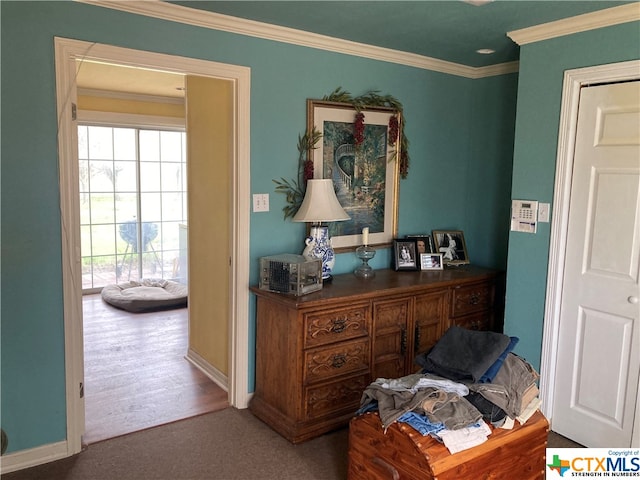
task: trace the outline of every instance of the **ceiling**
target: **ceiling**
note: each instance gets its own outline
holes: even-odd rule
[[[491,2],[467,2],[458,0],[438,1],[414,0],[410,1],[217,1],[198,0],[194,1],[172,1],[168,3],[301,30],[357,42],[421,55],[474,67],[480,67],[517,60],[519,55],[519,47],[505,35],[511,31],[633,2],[625,1],[595,1],[559,0],[553,1],[499,0]],[[490,55],[477,54],[475,50],[488,48],[496,51]]]
[[[314,33],[341,39],[420,55],[472,67],[481,67],[519,60],[519,47],[507,36],[507,32],[634,2],[626,1],[568,0],[544,1],[512,0],[458,0],[438,1],[434,0],[394,1],[387,0],[313,1],[216,1],[199,0],[160,2],[191,9],[195,9]],[[77,83],[80,88],[151,95],[183,97],[183,79],[180,75],[88,62],[79,64]],[[478,49],[492,49],[494,53],[488,55],[477,53]]]

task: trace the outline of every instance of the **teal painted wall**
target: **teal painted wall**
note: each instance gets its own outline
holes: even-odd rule
[[[271,193],[271,212],[251,215],[250,259],[252,284],[256,282],[259,256],[300,251],[305,226],[282,220],[284,197],[275,193],[272,179],[297,175],[297,138],[306,126],[306,98],[319,98],[341,86],[356,96],[372,88],[395,96],[404,104],[412,162],[408,178],[400,184],[399,234],[426,232],[436,228],[458,228],[466,231],[469,254],[475,264],[505,267],[517,75],[508,75],[481,80],[472,80],[393,64],[204,29],[73,2],[4,2],[0,2],[1,23],[2,163],[1,192],[2,235],[1,374],[1,423],[9,435],[9,453],[62,441],[66,435],[61,239],[57,161],[57,123],[54,62],[54,36],[247,66],[251,69],[251,193]],[[250,363],[249,379],[254,379],[255,302],[252,298],[249,307]],[[336,273],[350,272],[357,264],[353,254],[340,254],[337,260]],[[372,265],[385,269],[391,260],[388,249],[379,252]]]
[[[640,58],[640,22],[634,22],[612,27],[572,35],[523,46],[521,50],[513,173],[512,198],[517,199],[528,199],[551,203],[553,199],[563,76],[565,70],[631,60]],[[505,318],[505,333],[521,338],[516,351],[538,368],[540,364],[550,237],[550,223],[538,224],[538,231],[535,235],[512,232],[508,243],[507,300]]]

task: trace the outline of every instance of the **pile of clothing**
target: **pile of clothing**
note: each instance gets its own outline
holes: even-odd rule
[[[447,331],[430,351],[416,358],[416,362],[423,368],[422,372],[395,379],[378,378],[364,390],[358,414],[378,410],[384,430],[395,421],[407,423],[424,435],[429,435],[444,443],[452,454],[483,443],[491,433],[488,423],[496,427],[508,429],[513,428],[516,420],[523,425],[540,406],[539,391],[537,385],[539,375],[528,362],[512,352],[518,341],[518,337],[510,337],[499,333],[474,331],[454,326]]]

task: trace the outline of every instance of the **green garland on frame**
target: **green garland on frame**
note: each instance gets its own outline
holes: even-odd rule
[[[390,95],[380,95],[377,90],[371,90],[355,98],[348,92],[339,87],[331,93],[324,96],[322,100],[352,105],[356,112],[355,124],[358,128],[358,122],[362,122],[362,118],[357,115],[368,107],[387,107],[393,109],[397,113],[391,118],[389,129],[392,134],[388,137],[390,143],[393,147],[399,138],[399,158],[397,147],[391,160],[398,160],[401,178],[406,178],[408,173],[409,161],[408,149],[409,143],[404,131],[405,121],[403,115],[403,106],[396,98]],[[276,184],[276,192],[286,194],[287,205],[283,207],[284,219],[292,218],[299,208],[304,198],[307,180],[313,178],[313,161],[310,154],[312,150],[317,149],[317,144],[323,135],[314,127],[311,132],[306,131],[304,135],[298,137],[298,178],[294,180],[281,179],[272,181]]]

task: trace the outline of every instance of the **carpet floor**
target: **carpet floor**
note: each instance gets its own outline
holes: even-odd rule
[[[231,480],[345,480],[347,471],[348,433],[347,427],[297,445],[291,444],[246,410],[226,409],[92,444],[79,454],[69,458],[3,475],[3,480]],[[581,446],[551,431],[549,438],[549,447],[568,448]]]

